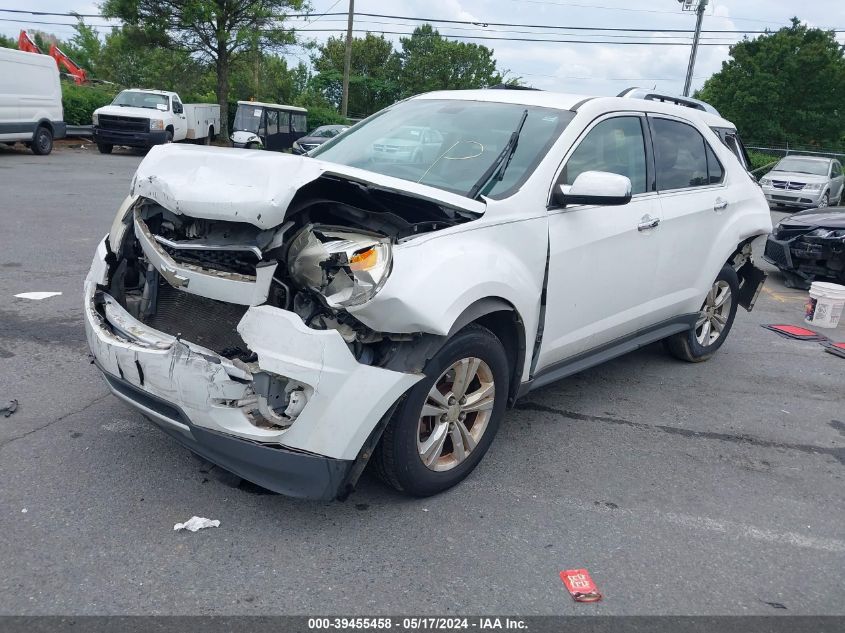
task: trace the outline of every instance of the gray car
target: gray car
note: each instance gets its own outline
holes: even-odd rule
[[[845,180],[841,163],[837,159],[799,155],[789,155],[780,160],[770,172],[759,180],[766,198],[772,204],[805,208],[820,207],[841,204]]]

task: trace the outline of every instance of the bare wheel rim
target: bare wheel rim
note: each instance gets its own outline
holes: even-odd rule
[[[699,343],[705,347],[712,345],[721,337],[729,318],[733,301],[730,285],[726,281],[717,280],[710,289],[701,308],[695,328],[695,336]]]
[[[479,443],[488,426],[495,400],[495,384],[492,371],[487,363],[475,356],[458,360],[442,373],[430,390],[422,409],[418,427],[417,446],[421,461],[430,470],[441,472],[451,470],[466,460]]]

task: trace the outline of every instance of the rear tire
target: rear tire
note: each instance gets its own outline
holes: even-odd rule
[[[45,125],[41,125],[35,131],[30,148],[34,155],[49,155],[53,148],[53,135],[49,128]]]
[[[393,487],[410,495],[422,497],[436,494],[454,486],[467,477],[484,456],[493,440],[505,411],[510,373],[507,358],[501,341],[486,328],[473,324],[462,330],[447,342],[427,364],[424,370],[426,377],[411,389],[387,426],[371,462],[380,478]]]
[[[739,283],[736,271],[729,265],[725,265],[720,272],[707,295],[699,312],[695,326],[689,330],[672,336],[665,340],[665,345],[669,352],[678,359],[690,362],[702,362],[708,360],[722,346],[730,331],[736,314]]]
[[[102,154],[111,154],[114,146],[111,144],[101,143],[97,143],[98,151]]]

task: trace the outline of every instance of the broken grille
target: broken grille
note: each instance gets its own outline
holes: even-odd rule
[[[766,242],[764,255],[770,260],[776,263],[777,265],[789,268],[792,267],[792,261],[788,242],[781,242],[770,239]]]
[[[174,260],[181,263],[197,265],[205,269],[236,273],[251,276],[256,276],[256,269],[259,259],[253,252],[240,250],[231,250],[179,249],[159,242],[159,247],[167,253]]]
[[[235,348],[248,349],[235,328],[249,307],[240,305],[226,303],[191,294],[174,288],[167,283],[159,284],[157,306],[155,314],[147,320],[147,324],[155,329],[207,348],[218,353]]]

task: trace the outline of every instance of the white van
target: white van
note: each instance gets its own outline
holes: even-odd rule
[[[66,125],[63,120],[62,96],[57,63],[49,56],[0,47],[0,143],[25,142],[37,156],[51,153],[54,138],[64,138],[66,134]]]

